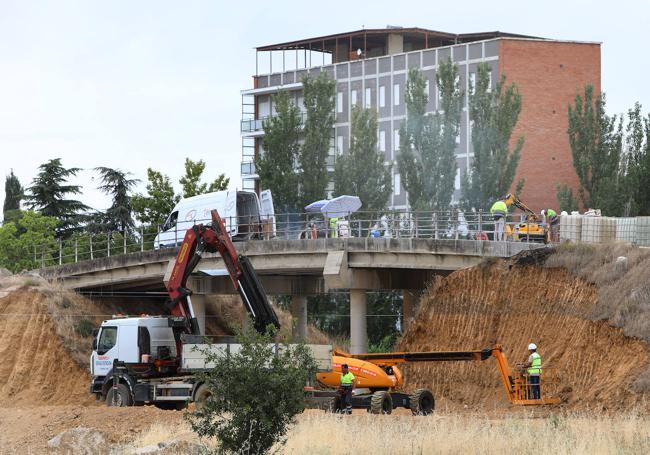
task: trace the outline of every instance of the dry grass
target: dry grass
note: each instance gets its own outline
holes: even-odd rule
[[[318,454],[454,454],[462,453],[491,454],[515,453],[526,454],[552,453],[557,454],[644,453],[650,453],[650,420],[633,415],[618,418],[575,416],[570,417],[524,418],[520,417],[495,419],[487,415],[478,416],[447,415],[430,417],[357,415],[350,417],[319,414],[307,414],[302,416],[291,432],[286,446],[281,450],[285,453]]]
[[[545,263],[546,267],[563,267],[574,275],[594,284],[598,289],[598,303],[593,309],[591,317],[596,320],[606,320],[612,325],[623,329],[626,336],[638,338],[650,344],[650,250],[617,243],[603,245],[565,244],[557,248]],[[650,369],[637,378],[634,387],[640,391],[650,391]],[[617,262],[617,258],[625,258],[624,262]]]

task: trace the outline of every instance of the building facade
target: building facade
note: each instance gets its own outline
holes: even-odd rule
[[[392,209],[408,208],[408,196],[403,187],[396,161],[399,150],[399,130],[406,117],[405,92],[408,69],[414,67],[420,68],[427,81],[428,113],[438,110],[438,91],[436,85],[436,71],[439,63],[450,58],[458,65],[461,88],[464,94],[460,134],[457,138],[456,156],[458,167],[455,183],[454,200],[460,197],[460,181],[472,161],[471,124],[467,102],[471,83],[475,81],[478,64],[485,62],[490,66],[492,88],[504,74],[508,83],[515,82],[522,96],[522,109],[513,137],[513,142],[523,134],[525,142],[515,184],[522,176],[526,181],[522,197],[534,210],[557,206],[555,186],[560,182],[576,189],[578,180],[573,167],[567,132],[567,110],[569,105],[586,84],[592,84],[600,92],[600,43],[552,40],[497,32],[458,35],[422,29],[388,28],[353,32],[257,48],[257,63],[258,73],[260,55],[267,54],[268,71],[253,77],[253,88],[242,91],[242,117],[241,124],[242,146],[242,184],[245,189],[261,190],[253,161],[256,154],[263,153],[263,120],[275,114],[272,95],[281,89],[289,92],[297,106],[304,110],[302,99],[302,77],[325,72],[336,81],[336,121],[332,136],[328,168],[332,172],[337,155],[347,153],[350,142],[351,108],[355,105],[376,110],[378,117],[378,153],[383,153],[386,164],[393,163],[393,190],[390,202]]]

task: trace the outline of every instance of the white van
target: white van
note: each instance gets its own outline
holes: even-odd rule
[[[263,191],[259,198],[254,191],[238,191],[234,190],[209,193],[183,199],[177,203],[160,230],[154,241],[154,249],[173,247],[180,245],[184,238],[185,232],[195,224],[211,224],[211,210],[216,209],[224,221],[232,239],[237,240],[262,237],[267,238],[275,235],[275,219],[272,198],[270,190]]]

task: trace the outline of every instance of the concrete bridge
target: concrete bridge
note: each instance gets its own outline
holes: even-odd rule
[[[544,245],[526,243],[461,240],[366,238],[342,239],[248,241],[235,244],[239,253],[248,256],[269,295],[292,295],[292,314],[297,322],[294,333],[300,337],[305,337],[307,321],[307,296],[342,289],[350,291],[351,313],[351,349],[354,353],[366,351],[367,346],[366,323],[367,291],[388,290],[402,290],[404,299],[404,322],[410,319],[414,300],[434,276],[473,266],[487,258],[506,258],[523,251],[539,248]],[[41,269],[39,273],[45,278],[60,280],[67,289],[106,294],[117,292],[165,291],[164,278],[178,249],[165,249],[111,257]],[[205,307],[202,295],[235,293],[224,269],[223,262],[218,254],[205,254],[188,284],[194,292],[193,301],[200,324],[204,326]]]

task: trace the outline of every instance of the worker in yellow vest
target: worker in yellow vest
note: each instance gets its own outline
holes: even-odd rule
[[[329,226],[330,238],[337,238],[338,236],[338,230],[337,232],[338,226],[338,219],[337,217],[333,217],[329,219]]]
[[[528,395],[529,399],[540,399],[541,395],[540,384],[540,377],[542,373],[542,360],[540,355],[537,351],[537,345],[531,342],[528,347],[530,354],[527,361],[524,366],[525,366],[528,377]]]
[[[341,367],[340,387],[342,403],[342,409],[345,414],[352,414],[352,394],[353,390],[356,385],[356,379],[353,373],[350,372],[347,364],[343,364]]]
[[[560,219],[557,213],[552,209],[543,209],[541,213],[544,225],[549,229],[550,235],[550,239],[553,243],[559,241],[559,237],[557,235]]]
[[[503,200],[499,200],[494,203],[491,208],[490,211],[493,217],[495,229],[494,230],[494,241],[504,241],[504,233],[506,217],[508,212],[507,206]]]

